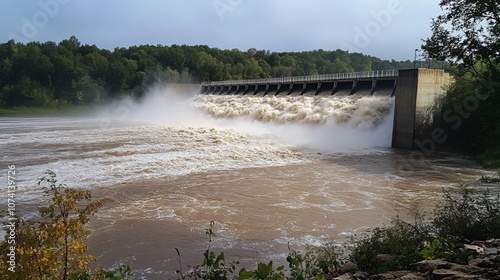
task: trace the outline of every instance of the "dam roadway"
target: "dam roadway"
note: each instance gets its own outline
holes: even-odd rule
[[[287,77],[260,79],[236,80],[205,82],[201,84],[201,94],[234,95],[250,95],[261,96],[274,95],[278,96],[297,95],[308,95],[312,96],[317,95],[326,96],[330,95],[345,96],[354,94],[371,95],[386,95],[393,96],[395,91],[398,74],[398,70],[386,70],[382,71],[359,72],[349,73],[339,73],[318,75]]]

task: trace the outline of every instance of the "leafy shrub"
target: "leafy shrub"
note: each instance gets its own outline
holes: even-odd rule
[[[257,265],[257,269],[252,271],[247,271],[245,268],[241,269],[236,279],[240,280],[251,279],[255,279],[278,280],[282,280],[287,279],[284,272],[284,266],[280,266],[275,270],[273,267],[273,262],[271,261],[267,264],[261,262]]]
[[[476,256],[477,256],[477,252],[469,250],[465,250],[463,242],[459,238],[451,236],[452,237],[439,237],[431,241],[424,241],[423,246],[424,248],[419,252],[422,257],[429,260],[436,259],[441,259],[452,262],[462,264],[466,264]]]
[[[493,195],[488,191],[475,193],[469,188],[462,186],[457,194],[453,194],[449,191],[444,190],[444,202],[437,207],[432,218],[429,222],[424,222],[423,216],[416,214],[414,223],[410,224],[398,218],[394,219],[389,227],[377,227],[361,237],[354,237],[351,241],[352,251],[350,257],[353,262],[357,263],[360,269],[372,273],[376,273],[390,270],[411,269],[413,264],[423,259],[442,259],[453,262],[465,264],[476,256],[475,252],[464,250],[464,242],[476,240],[485,240],[491,238],[500,238],[500,194]],[[385,255],[389,257],[381,260],[380,255]]]
[[[212,237],[217,237],[213,229],[214,222],[212,221],[209,228],[205,229],[208,237],[208,247],[204,254],[204,260],[202,264],[193,268],[187,272],[183,272],[180,257],[180,253],[176,248],[179,258],[180,270],[176,271],[180,274],[180,279],[201,279],[224,280],[235,278],[240,280],[249,279],[283,280],[288,279],[326,279],[326,275],[332,275],[339,267],[345,254],[332,242],[325,244],[325,246],[308,248],[305,254],[289,248],[289,253],[287,257],[289,271],[285,271],[285,266],[279,266],[275,268],[272,260],[268,263],[258,263],[256,270],[249,270],[242,268],[236,275],[236,266],[238,262],[232,262],[228,263],[225,259],[224,252],[217,254],[211,250]]]
[[[240,270],[237,279],[241,280],[246,279],[264,279],[273,280],[296,279],[300,280],[311,279],[318,279],[316,280],[329,279],[337,272],[344,259],[344,255],[342,250],[339,250],[338,246],[332,242],[330,242],[320,247],[309,247],[304,254],[289,248],[289,253],[286,259],[288,263],[289,271],[285,271],[285,266],[280,266],[274,269],[272,260],[267,264],[263,263],[259,263],[256,270],[252,271],[248,271],[245,269]]]
[[[16,263],[14,272],[7,270],[8,266],[6,256],[10,246],[6,236],[4,241],[0,243],[0,279],[111,279],[115,280],[124,279],[131,275],[130,270],[126,265],[110,271],[100,268],[92,270],[88,265],[97,259],[87,253],[87,247],[84,242],[90,232],[84,227],[93,215],[105,204],[105,200],[92,201],[91,191],[69,188],[63,184],[57,184],[56,174],[48,170],[46,176],[41,179],[38,184],[47,184],[43,188],[45,196],[49,199],[49,206],[39,208],[39,217],[34,220],[24,220],[18,217],[15,223],[15,231]]]
[[[202,265],[196,266],[193,269],[186,273],[183,272],[181,263],[180,258],[180,253],[178,249],[176,249],[179,257],[180,270],[177,271],[180,275],[181,279],[203,279],[222,280],[226,280],[235,272],[237,262],[228,263],[226,262],[224,252],[217,254],[211,250],[212,240],[213,237],[216,237],[216,234],[213,229],[214,223],[212,220],[209,228],[206,229],[206,234],[208,238],[208,249],[203,253],[204,257]]]
[[[432,223],[438,236],[443,237],[455,236],[463,241],[484,240],[491,238],[500,238],[500,194],[493,195],[488,191],[476,194],[469,188],[462,186],[458,195],[455,195],[445,190],[444,195],[445,200],[442,206],[438,207],[435,212],[435,217]]]
[[[361,237],[354,237],[351,241],[352,251],[350,257],[353,262],[357,263],[360,269],[370,273],[374,273],[391,270],[409,269],[412,264],[422,259],[418,249],[422,243],[430,238],[430,229],[417,217],[414,224],[407,223],[396,216],[389,227],[378,227],[370,231],[365,235]],[[386,259],[381,258],[382,255],[387,255]]]
[[[341,265],[347,262],[348,257],[344,247],[339,247],[339,245],[332,241],[330,241],[318,247],[310,247],[306,252],[306,258],[309,262],[309,267],[313,267],[312,271],[314,276],[321,275],[331,275],[339,271]]]

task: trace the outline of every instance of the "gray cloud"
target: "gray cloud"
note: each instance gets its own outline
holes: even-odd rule
[[[320,0],[299,1],[281,0],[206,0],[132,1],[110,0],[106,1],[92,0],[53,0],[25,1],[21,0],[4,2],[0,17],[0,43],[13,38],[17,41],[59,41],[73,35],[77,36],[83,43],[96,45],[103,48],[125,47],[142,44],[185,44],[190,45],[201,44],[224,49],[237,48],[243,50],[253,47],[273,51],[304,51],[318,49],[330,50],[339,48],[354,52],[359,52],[387,59],[403,60],[412,58],[413,50],[419,47],[423,38],[430,36],[430,19],[440,14],[438,0],[419,1],[409,0],[342,0],[338,1]],[[376,17],[398,4],[398,13],[391,14],[387,24]]]

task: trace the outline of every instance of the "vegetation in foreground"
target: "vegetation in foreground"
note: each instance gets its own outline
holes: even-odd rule
[[[303,253],[290,249],[286,262],[288,266],[274,266],[272,260],[268,263],[259,263],[255,269],[237,269],[238,261],[227,261],[223,252],[217,253],[211,249],[212,239],[216,236],[213,228],[213,221],[206,231],[208,239],[208,247],[204,253],[202,264],[183,271],[180,251],[178,279],[329,279],[342,274],[342,268],[347,262],[354,263],[361,271],[372,274],[395,270],[413,270],[415,263],[423,260],[438,259],[464,264],[477,257],[477,252],[465,250],[463,245],[474,240],[484,240],[492,238],[500,238],[500,193],[492,193],[488,191],[479,191],[463,186],[456,192],[444,190],[444,202],[438,205],[429,218],[416,211],[413,215],[413,222],[407,222],[398,217],[394,218],[390,225],[372,229],[359,236],[354,236],[343,246],[330,242],[320,247],[309,248]],[[130,268],[126,264],[112,270],[89,265],[97,260],[87,253],[87,247],[84,242],[89,233],[85,226],[93,215],[105,204],[105,200],[92,201],[90,191],[70,188],[63,184],[57,184],[55,173],[48,171],[45,177],[40,180],[49,205],[39,208],[39,216],[30,220],[16,219],[15,224],[15,272],[9,269],[9,253],[12,245],[7,235],[0,245],[0,279],[129,279],[132,275]],[[482,181],[492,179],[496,192],[500,184],[496,177],[483,177]]]
[[[478,257],[478,252],[467,250],[464,245],[477,240],[484,240],[492,238],[500,239],[500,193],[493,194],[488,191],[482,192],[476,192],[466,186],[462,186],[457,194],[444,190],[444,203],[437,207],[431,217],[426,217],[417,211],[413,215],[415,219],[411,222],[407,222],[397,217],[393,219],[390,225],[373,229],[360,236],[353,236],[349,242],[343,246],[330,242],[320,247],[310,247],[303,253],[290,249],[287,259],[288,267],[282,266],[273,266],[273,261],[266,263],[259,263],[254,270],[241,269],[236,273],[237,262],[227,262],[223,252],[217,255],[210,248],[211,239],[215,236],[211,226],[206,233],[209,237],[208,248],[205,252],[203,264],[187,272],[182,272],[182,267],[178,272],[181,279],[330,279],[344,274],[343,265],[349,262],[355,264],[358,269],[370,275],[391,271],[406,270],[410,271],[415,270],[415,264],[420,261],[427,260],[443,260],[459,264],[465,264]],[[495,262],[500,266],[500,258],[496,257]]]
[[[88,265],[97,259],[87,253],[87,247],[84,243],[89,234],[86,225],[94,214],[105,204],[105,200],[92,201],[91,191],[69,188],[63,184],[57,184],[55,172],[47,171],[46,175],[37,183],[43,186],[44,193],[48,201],[48,205],[39,208],[39,216],[29,220],[18,218],[11,223],[7,222],[5,228],[9,231],[4,240],[0,245],[0,279],[124,279],[120,276],[129,275],[130,270],[125,266],[112,271],[101,268],[93,269]],[[16,248],[14,258],[12,260],[12,248]]]

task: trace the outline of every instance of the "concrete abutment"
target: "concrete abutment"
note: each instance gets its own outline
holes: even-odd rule
[[[395,99],[394,118],[392,147],[407,149],[416,149],[421,148],[418,144],[419,139],[434,139],[433,131],[438,128],[440,122],[441,100],[446,91],[446,87],[450,85],[453,81],[452,77],[447,73],[442,70],[424,69],[410,69],[406,70],[400,70],[397,81],[397,87],[395,93]]]

